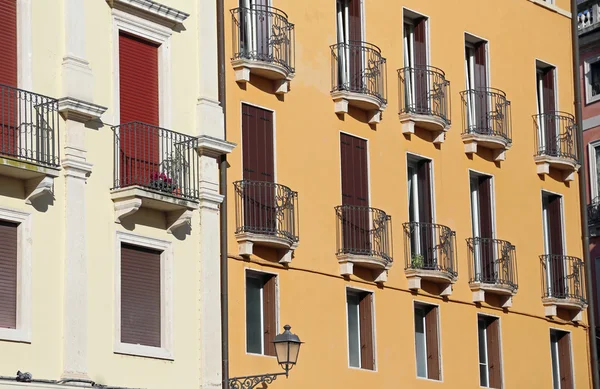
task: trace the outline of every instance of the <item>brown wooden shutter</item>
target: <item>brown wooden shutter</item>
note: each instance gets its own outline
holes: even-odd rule
[[[243,103],[242,108],[242,137],[243,159],[243,176],[245,180],[274,182],[273,117],[272,112],[249,105]]]
[[[141,247],[123,244],[121,250],[121,343],[136,344],[155,347],[161,347],[161,271],[160,260],[161,252]]]
[[[488,319],[487,334],[488,370],[489,368],[489,387],[498,389],[502,388],[502,370],[501,363],[500,340],[500,336],[499,319]]]
[[[554,68],[549,68],[544,71],[542,85],[543,83],[543,98],[544,112],[548,113],[556,111],[555,104],[555,87],[554,72]]]
[[[276,276],[269,276],[265,281],[263,288],[263,311],[264,333],[264,355],[275,356],[275,349],[273,341],[277,334],[276,311]]]
[[[17,23],[16,0],[0,0],[0,51],[2,60],[0,62],[0,84],[16,87],[18,82],[17,51]]]
[[[474,96],[475,102],[475,117],[479,133],[486,133],[492,130],[488,118],[488,98],[486,89],[487,87],[487,69],[486,46],[486,42],[480,42],[475,46],[474,53],[474,88],[480,92]]]
[[[559,334],[560,338],[558,340],[559,364],[561,385],[561,389],[573,389],[573,379],[571,357],[571,353],[570,338],[568,333],[562,333],[564,334]]]
[[[18,224],[4,221],[0,221],[0,328],[16,328],[17,320],[17,283],[18,239]]]
[[[475,47],[474,75],[475,77],[474,83],[475,88],[487,88],[487,69],[486,46],[486,42],[479,42]]]
[[[431,173],[430,168],[431,164],[430,161],[424,160],[418,162],[417,171],[419,202],[419,222],[430,223],[432,222],[431,186]]]
[[[555,73],[553,68],[545,69],[542,77],[543,95],[543,112],[547,114],[556,111],[555,102],[555,82],[554,75]],[[553,115],[546,115],[542,120],[544,121],[545,143],[545,152],[549,155],[557,155],[560,150],[555,118]]]
[[[561,196],[552,195],[548,197],[548,203],[547,207],[550,235],[550,249],[552,256],[550,260],[552,294],[558,297],[564,297],[566,290],[566,279],[564,263],[562,258],[563,252],[562,216],[561,209]]]
[[[479,244],[481,257],[482,269],[482,280],[485,282],[495,282],[496,276],[494,261],[494,248],[491,238],[493,238],[492,219],[491,179],[489,176],[481,176],[478,178],[479,184],[478,188],[479,208],[479,213],[480,239]]]
[[[437,307],[431,307],[425,315],[426,338],[427,356],[427,370],[429,379],[440,380],[440,366],[439,349],[438,328]]]
[[[373,309],[372,304],[372,293],[366,293],[359,302],[360,322],[361,360],[361,367],[364,369],[374,370],[374,359],[373,336],[373,317],[372,313]]]
[[[367,140],[360,139],[347,134],[342,133],[340,136],[342,172],[342,200],[344,205],[369,206],[368,181]]]
[[[427,58],[426,23],[427,18],[421,18],[415,21],[414,30],[414,47],[413,51],[414,55],[414,66],[423,66],[427,65]]]
[[[360,0],[350,0],[348,5],[349,9],[349,40],[356,42],[362,42],[362,27],[361,2]]]
[[[363,72],[363,54],[360,43],[362,40],[362,16],[360,0],[348,0],[348,8],[349,18],[348,22],[349,36],[349,42],[345,42],[354,44],[349,47],[349,57],[350,73],[349,78],[351,91],[361,91],[364,85]]]

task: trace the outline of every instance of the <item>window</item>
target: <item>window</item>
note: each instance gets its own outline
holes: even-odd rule
[[[338,52],[339,62],[338,60],[339,72],[338,70],[339,83],[343,88],[351,90],[361,90],[364,82],[363,77],[364,55],[361,46],[364,39],[362,21],[362,0],[336,0],[337,20],[337,32]]]
[[[428,63],[427,36],[427,18],[413,12],[404,9],[404,59],[406,87],[406,99],[409,110],[417,112],[428,112],[428,86],[427,67]]]
[[[537,101],[537,110],[539,115],[537,120],[538,124],[538,151],[548,155],[559,155],[561,151],[559,128],[554,113],[557,111],[556,106],[555,77],[556,71],[554,67],[541,62],[537,61],[536,77]]]
[[[498,318],[480,315],[478,317],[478,328],[479,360],[480,386],[492,388],[502,388],[502,372],[501,361],[500,338],[500,327]]]
[[[438,307],[425,304],[416,304],[414,309],[415,325],[415,344],[417,372],[418,377],[436,380],[440,379],[439,335],[438,332]]]
[[[584,78],[585,82],[586,102],[588,104],[592,103],[600,99],[600,56],[595,56],[584,60]]]
[[[475,278],[478,281],[495,283],[497,278],[496,267],[494,255],[494,243],[492,189],[492,177],[478,173],[470,172],[471,207],[472,227]]]
[[[488,85],[487,42],[467,34],[465,36],[465,65],[466,87],[467,92],[466,96],[468,109],[467,116],[469,128],[477,129],[478,132],[489,130],[488,115],[489,98],[487,92]]]
[[[348,331],[349,365],[353,367],[372,370],[374,369],[373,326],[373,298],[372,293],[352,290],[347,290],[347,309]]]
[[[546,279],[546,293],[550,296],[561,298],[566,296],[568,293],[569,278],[568,273],[567,262],[563,257],[564,252],[563,239],[563,234],[562,197],[551,193],[542,192],[543,227],[544,237],[544,253],[546,257],[545,263],[546,269],[545,275]]]
[[[272,26],[273,21],[269,14],[269,0],[239,0],[239,7],[242,8],[241,13],[241,24],[240,29],[241,37],[240,41],[241,47],[241,52],[246,56],[263,60],[270,54],[269,39],[270,30],[277,27]]]
[[[246,331],[247,353],[260,354],[271,356],[275,356],[275,349],[272,343],[277,333],[277,327],[276,276],[247,270],[246,275]]]
[[[119,232],[117,238],[116,294],[117,298],[116,311],[116,337],[115,352],[120,353],[166,359],[172,359],[172,272],[172,251],[170,242],[162,241]]]
[[[27,342],[31,341],[31,214],[5,209],[0,209],[0,339],[12,341]]]
[[[550,330],[551,362],[552,360],[553,389],[572,389],[574,388],[571,357],[571,345],[569,333],[557,330]]]
[[[431,160],[408,155],[408,180],[409,220],[411,223],[411,251],[412,259],[423,260],[423,266],[432,265],[434,260],[433,245],[432,241],[434,232],[431,225],[433,221],[432,200],[431,173]]]
[[[600,141],[597,141],[589,143],[588,147],[590,174],[589,172],[590,181],[590,185],[591,199],[594,199],[600,195]]]

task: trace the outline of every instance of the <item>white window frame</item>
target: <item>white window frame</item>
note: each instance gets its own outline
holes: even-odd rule
[[[359,363],[360,367],[350,366],[350,349],[348,341],[346,341],[347,345],[347,354],[348,368],[353,369],[370,372],[378,372],[376,334],[376,313],[375,308],[376,304],[375,299],[375,294],[372,290],[346,286],[345,290],[344,299],[346,314],[346,337],[349,333],[348,308],[347,296],[350,293],[358,294],[363,293],[369,293],[372,299],[371,303],[372,321],[372,334],[371,332],[373,349],[373,369],[367,369],[362,367],[362,355],[359,353]],[[360,307],[357,305],[359,322],[359,348],[360,346]]]
[[[349,43],[349,27],[348,23],[349,17],[348,0],[336,0],[336,39],[338,44],[342,43],[347,44]],[[350,65],[349,55],[350,51],[348,46],[344,52],[344,56],[340,57],[342,61],[341,67],[344,72],[342,79],[343,85],[349,84]],[[366,22],[364,0],[355,0],[360,1],[361,19],[361,41],[366,43],[366,30],[365,32]],[[342,2],[342,8],[339,12],[337,9],[337,3]],[[362,62],[363,70],[365,66],[365,59],[363,54]],[[344,31],[340,31],[340,26],[344,26]]]
[[[416,317],[417,310],[421,311],[422,315],[423,336],[424,342],[425,365],[424,367],[425,371],[425,375],[426,376],[422,377],[418,375],[419,367],[419,360],[415,357],[416,367],[416,372],[417,378],[426,379],[428,378],[428,372],[429,374],[427,363],[427,356],[428,352],[427,345],[427,331],[425,315],[425,308],[423,304],[414,304],[413,313]],[[415,342],[415,356],[419,354],[418,353],[416,341],[416,329],[414,330]]]
[[[491,85],[491,79],[490,48],[490,44],[488,40],[464,31],[465,50],[467,48],[474,49],[476,44],[481,43],[485,45],[486,75],[486,84],[489,89]],[[475,89],[473,84],[474,82],[474,68],[475,62],[473,53],[466,57],[465,58],[465,86],[467,91]],[[470,132],[476,124],[476,117],[475,119],[476,109],[474,99],[470,96],[475,93],[467,93],[467,121]],[[491,107],[491,95],[488,99],[488,107]]]
[[[417,379],[430,381],[437,382],[444,382],[444,378],[442,356],[442,351],[441,347],[442,341],[441,314],[441,310],[439,304],[433,304],[429,302],[418,300],[413,300],[413,316],[414,312],[417,308],[426,309],[424,308],[436,309],[436,329],[438,337],[437,347],[438,349],[438,355],[440,374],[440,378],[437,380],[426,377],[418,377],[418,370],[416,358],[416,338],[414,339],[415,349],[415,372]],[[425,333],[425,346],[427,338]],[[425,331],[426,330],[425,323],[424,324]],[[427,371],[427,377],[429,372]],[[414,335],[416,336],[416,332]]]
[[[569,338],[569,353],[571,368],[571,376],[574,381],[575,376],[576,376],[575,372],[575,368],[573,348],[573,343],[572,332],[564,329],[551,327],[549,331],[557,333],[562,333]],[[561,360],[557,359],[557,366],[559,369],[559,376],[560,374],[560,361]],[[549,342],[551,347],[553,343]],[[558,348],[558,341],[556,345]],[[560,382],[559,385],[560,388]]]
[[[495,178],[493,175],[469,169],[469,190],[471,202],[470,213],[471,213],[472,229],[473,238],[480,237],[481,232],[479,223],[480,219],[479,189],[477,185],[476,190],[472,190],[471,183],[474,178],[478,178],[482,176],[487,176],[490,180],[490,198],[491,214],[492,238],[496,240],[496,210],[495,187]],[[474,266],[476,274],[481,274],[482,269],[481,258],[479,254],[479,248],[474,248]],[[494,251],[494,258],[497,259],[497,253]]]
[[[261,338],[261,353],[256,353],[248,352],[247,347],[247,338],[248,340],[246,324],[247,322],[246,311],[247,313],[246,300],[247,282],[248,277],[254,277],[248,273],[254,273],[255,278],[261,277],[270,276],[275,278],[275,294],[276,316],[276,328],[280,329],[280,313],[279,280],[279,273],[267,272],[247,267],[244,270],[244,321],[245,351],[246,355],[267,357],[268,358],[276,358],[276,356],[264,355],[264,338]],[[261,326],[264,331],[264,311],[263,307],[264,291],[264,285],[261,289]]]
[[[584,80],[586,101],[585,102],[586,104],[590,104],[599,100],[600,100],[600,94],[596,95],[597,96],[592,96],[591,73],[591,65],[600,62],[600,55],[595,55],[584,59],[583,63],[584,67]]]
[[[174,334],[173,329],[173,253],[172,242],[146,237],[124,232],[117,232],[115,242],[115,336],[114,353],[153,358],[170,360],[174,360],[173,339]],[[121,343],[121,244],[129,244],[145,248],[161,251],[160,260],[161,300],[161,347],[156,347]]]
[[[598,197],[600,188],[598,186],[598,175],[600,172],[597,171],[596,163],[596,159],[597,155],[596,148],[600,148],[600,140],[596,140],[589,143],[588,146],[589,173],[590,184],[590,188],[591,200]]]
[[[553,388],[561,389],[561,384],[560,379],[556,383],[555,379],[555,375],[558,375],[560,377],[560,356],[558,348],[558,339],[553,343],[552,336],[557,337],[557,330],[550,329],[550,342],[551,360],[552,357],[556,358],[556,366],[559,372],[557,372],[552,369],[552,374]]]
[[[416,12],[407,8],[403,7],[403,51],[404,67],[407,68],[414,69],[414,20],[421,18],[425,19],[425,31],[426,53],[426,64],[430,65],[430,41],[429,24],[430,20],[429,16]],[[407,95],[411,109],[415,107],[415,71],[407,70],[408,74],[405,74],[405,79],[407,83],[406,91],[408,91]],[[411,25],[410,31],[410,35],[408,38],[406,35],[405,25]],[[409,51],[407,48],[410,47]]]
[[[28,343],[31,343],[31,325],[32,295],[32,214],[17,210],[5,208],[0,208],[0,220],[14,223],[18,223],[17,232],[17,295],[16,318],[16,329],[0,328],[0,340]]]
[[[485,364],[484,362],[485,368],[486,381],[487,385],[485,386],[481,386],[481,377],[479,377],[480,385],[480,387],[484,387],[488,388],[490,387],[489,376],[489,355],[487,345],[487,326],[483,329],[484,337],[484,343],[483,347],[485,348],[484,357],[485,355]],[[486,316],[482,315],[478,315],[477,319],[478,333],[479,331],[479,321],[484,319]],[[480,368],[482,364],[481,361],[478,361]],[[481,340],[478,335],[478,343],[482,341]],[[480,349],[481,348],[479,344],[478,345],[478,349]],[[479,374],[481,374],[480,371]]]
[[[476,313],[478,321],[480,317],[491,319],[498,320],[498,346],[500,358],[500,363],[501,367],[500,372],[503,385],[502,384],[503,389],[505,387],[504,366],[503,338],[502,335],[502,322],[500,317],[495,315],[486,314],[480,313]],[[486,354],[486,364],[489,365],[489,353],[487,347],[487,326],[485,330],[486,340],[485,344]],[[490,387],[489,378],[489,369],[486,370],[487,377],[488,389]],[[478,326],[477,329],[478,332]],[[479,379],[479,373],[478,376]]]

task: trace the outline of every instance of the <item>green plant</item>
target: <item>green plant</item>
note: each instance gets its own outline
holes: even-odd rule
[[[423,255],[419,254],[413,254],[411,260],[411,267],[414,268],[422,268],[424,264],[424,259]]]

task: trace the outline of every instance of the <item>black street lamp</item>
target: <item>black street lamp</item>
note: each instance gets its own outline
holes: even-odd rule
[[[284,371],[283,373],[278,373],[229,378],[229,389],[252,389],[262,383],[271,384],[279,376],[284,375],[288,377],[290,371],[296,364],[298,357],[300,346],[303,342],[301,342],[298,336],[290,332],[291,326],[285,324],[283,333],[277,335],[273,341],[278,362]]]

